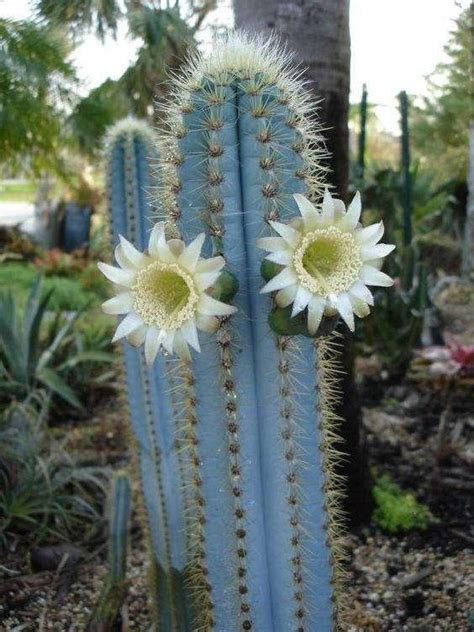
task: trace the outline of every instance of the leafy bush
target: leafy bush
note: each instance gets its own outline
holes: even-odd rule
[[[76,311],[84,309],[89,306],[97,305],[102,302],[104,294],[98,295],[98,287],[104,292],[104,285],[93,284],[86,288],[82,283],[80,274],[76,273],[72,278],[57,276],[50,276],[45,278],[42,287],[42,296],[52,292],[48,305],[48,309],[53,310]],[[10,262],[0,265],[0,289],[5,290],[12,290],[20,304],[25,304],[30,289],[38,273],[37,267],[32,264]]]
[[[430,523],[433,522],[433,517],[429,510],[424,504],[420,503],[412,493],[403,490],[395,483],[391,479],[388,475],[382,475],[377,480],[373,488],[373,494],[376,506],[373,517],[379,527],[391,534],[402,533],[415,529],[426,530]]]
[[[113,357],[104,351],[85,348],[81,343],[81,338],[74,334],[73,328],[80,314],[64,315],[58,313],[49,323],[45,320],[46,312],[51,296],[51,291],[43,295],[41,279],[38,278],[33,285],[23,314],[15,298],[8,292],[0,294],[0,402],[16,399],[23,400],[39,389],[44,389],[55,394],[70,405],[80,408],[81,405],[76,395],[67,382],[67,378],[83,363],[106,362],[112,361]]]
[[[86,541],[102,529],[101,512],[109,473],[103,469],[91,467],[78,468],[69,456],[50,440],[44,427],[49,398],[36,395],[23,404],[13,403],[0,417],[0,547],[7,546],[10,538],[24,537],[33,542],[52,540]]]

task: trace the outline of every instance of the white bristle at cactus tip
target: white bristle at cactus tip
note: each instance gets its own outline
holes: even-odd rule
[[[205,237],[203,232],[187,246],[179,239],[165,239],[165,223],[157,223],[150,234],[148,253],[142,253],[122,236],[115,250],[115,256],[119,268],[100,262],[98,266],[102,273],[115,285],[117,294],[102,304],[103,311],[108,314],[126,315],[117,328],[113,341],[125,338],[134,346],[145,345],[145,356],[148,364],[152,364],[161,348],[170,354],[175,353],[184,360],[191,360],[189,346],[200,352],[197,329],[210,332],[215,331],[219,324],[218,316],[232,315],[236,309],[211,297],[205,291],[218,280],[226,261],[220,256],[204,260],[200,256]]]
[[[308,328],[311,335],[317,334],[323,315],[331,316],[338,312],[350,329],[354,331],[354,314],[361,318],[367,316],[375,300],[367,286],[391,286],[394,282],[388,275],[380,271],[384,257],[394,250],[394,245],[378,243],[384,232],[383,223],[373,224],[364,228],[360,225],[361,205],[360,193],[356,193],[347,211],[343,202],[332,197],[327,188],[320,211],[300,193],[294,196],[301,214],[301,218],[295,218],[288,223],[270,222],[279,237],[260,238],[258,246],[270,252],[266,259],[282,266],[282,270],[263,287],[262,293],[276,292],[275,301],[282,308],[292,305],[292,318],[308,308]]]
[[[112,144],[117,137],[124,135],[131,137],[136,136],[143,138],[151,139],[156,142],[157,139],[154,136],[154,131],[145,120],[139,119],[133,116],[129,116],[120,120],[111,127],[105,136],[104,145],[107,149]]]

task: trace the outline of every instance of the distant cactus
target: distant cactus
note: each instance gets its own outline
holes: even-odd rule
[[[109,572],[98,603],[93,612],[88,628],[88,632],[110,632],[115,629],[116,621],[127,592],[126,567],[128,548],[128,542],[132,504],[130,480],[126,474],[121,473],[114,478],[111,492],[109,512],[109,553],[108,557],[109,567]]]
[[[115,336],[145,343],[149,360],[161,345],[182,358],[160,352],[152,369],[145,368],[142,354],[125,342],[128,387],[133,427],[138,443],[145,502],[153,544],[154,596],[157,628],[164,631],[199,630],[276,632],[333,630],[341,616],[340,484],[334,471],[337,421],[330,409],[337,395],[332,340],[314,335],[328,333],[340,314],[352,329],[355,315],[365,316],[373,299],[365,284],[389,285],[392,281],[378,269],[391,247],[377,243],[383,234],[382,224],[360,229],[360,197],[347,210],[325,190],[321,134],[311,112],[311,101],[289,59],[274,40],[260,41],[239,33],[214,50],[211,58],[195,57],[171,84],[171,94],[163,109],[164,125],[159,137],[158,218],[166,222],[168,238],[178,236],[193,249],[205,231],[204,256],[225,257],[227,269],[208,293],[222,301],[232,299],[238,313],[220,318],[216,333],[200,334],[200,342],[188,332],[188,343],[201,351],[190,356],[180,341],[181,330],[154,328],[152,314],[143,311],[143,275],[169,268],[188,278],[176,259],[186,246],[180,241],[165,238],[162,224],[155,227],[148,254],[143,255],[123,240],[116,254],[120,269],[101,264],[104,274],[123,287],[103,308],[125,316]],[[112,134],[108,154],[112,222],[115,243],[119,232],[145,251],[151,209],[123,191],[150,191],[150,163],[140,162],[126,147],[143,147],[149,142],[134,129]],[[161,285],[162,309],[168,309],[169,297]],[[211,264],[199,259],[201,274]],[[322,214],[306,198],[322,204]],[[173,263],[156,258],[159,251]]]

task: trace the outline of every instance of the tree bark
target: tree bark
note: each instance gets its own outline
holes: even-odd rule
[[[234,0],[234,7],[236,27],[257,33],[277,33],[305,70],[304,75],[319,104],[318,115],[323,125],[327,148],[330,154],[328,161],[330,172],[328,177],[338,196],[347,201],[349,166],[349,136],[348,129],[350,66],[349,0]],[[354,379],[352,338],[345,327],[343,362],[345,373],[342,386],[343,396],[339,413],[344,420],[341,433],[343,437],[341,449],[350,456],[341,468],[348,481],[345,508],[351,519],[352,524],[361,524],[369,518],[372,508],[370,482],[365,443],[361,434],[360,409]]]
[[[474,119],[470,125],[470,131],[469,135],[470,141],[469,166],[468,179],[468,197],[466,211],[464,242],[462,267],[463,275],[469,280],[474,280]]]
[[[234,7],[236,26],[255,33],[277,33],[295,54],[296,59],[305,70],[305,77],[318,100],[322,98],[318,113],[324,126],[329,128],[325,133],[328,149],[331,155],[329,162],[332,171],[330,179],[340,197],[344,199],[347,193],[349,165],[348,158],[348,124],[350,73],[349,0],[234,0]]]

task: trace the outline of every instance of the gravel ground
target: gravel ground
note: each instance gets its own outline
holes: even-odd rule
[[[107,570],[106,564],[102,561],[98,563],[85,563],[79,566],[73,582],[64,595],[63,582],[53,572],[44,578],[48,583],[43,587],[26,586],[22,589],[16,589],[4,595],[3,618],[0,604],[0,630],[7,632],[33,632],[41,630],[52,630],[56,632],[77,632],[85,630],[93,609],[102,589]],[[129,583],[128,596],[121,613],[123,629],[134,631],[147,631],[151,625],[147,594],[147,581],[146,558],[143,550],[135,548],[130,556],[127,575]],[[28,565],[24,564],[23,572],[28,573]]]
[[[441,396],[426,391],[426,387],[410,385],[387,390],[384,404],[369,402],[364,411],[364,425],[367,432],[371,465],[379,472],[388,472],[402,487],[415,489],[419,499],[427,504],[438,521],[425,532],[415,532],[396,537],[384,534],[373,525],[349,536],[350,559],[348,593],[351,623],[348,632],[466,632],[474,630],[474,500],[471,487],[474,425],[472,417],[472,394],[467,401],[456,397],[456,405],[450,404],[451,415],[443,420],[443,433],[438,432],[444,406]],[[52,630],[63,632],[83,632],[101,590],[106,572],[104,547],[91,559],[79,565],[70,583],[66,585],[64,577],[48,572],[31,574],[26,543],[17,543],[16,551],[11,551],[0,563],[0,632],[14,632]],[[87,455],[87,462],[93,461],[93,447],[99,445],[96,462],[103,464],[121,464],[125,448],[117,405],[108,414],[69,434],[68,450]],[[147,581],[146,558],[139,529],[133,528],[133,549],[130,556],[128,578],[130,583],[127,600],[122,610],[122,630],[137,630],[147,632],[150,628]],[[27,577],[23,585],[14,587],[12,582],[18,575]]]

